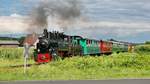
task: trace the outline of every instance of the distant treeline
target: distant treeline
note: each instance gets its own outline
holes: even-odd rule
[[[0,40],[5,40],[3,41],[8,40],[18,40],[18,38],[14,38],[8,37],[0,37]]]
[[[150,44],[150,41],[146,41],[145,44]]]
[[[146,41],[144,44],[138,45],[135,47],[135,51],[140,52],[150,52],[150,41]]]

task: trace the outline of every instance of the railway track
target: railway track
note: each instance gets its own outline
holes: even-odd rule
[[[24,67],[23,63],[22,65],[9,66],[11,68],[17,68]],[[28,64],[25,66],[30,67],[36,65],[37,66],[42,64]]]
[[[9,66],[0,67],[4,69],[5,68],[11,69],[12,68],[20,68],[24,67],[24,64],[20,65],[16,65],[12,66],[14,65],[10,66]],[[41,65],[43,64],[27,64],[26,67],[36,66]]]

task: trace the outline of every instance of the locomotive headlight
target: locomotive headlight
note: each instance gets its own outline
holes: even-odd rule
[[[40,44],[44,45],[47,43],[43,42]]]
[[[38,52],[40,52],[40,49],[38,49]]]

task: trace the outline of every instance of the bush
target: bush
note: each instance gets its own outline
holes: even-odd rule
[[[146,41],[145,44],[150,44],[150,41]]]
[[[150,45],[138,45],[140,46],[136,46],[135,49],[136,52],[150,52]]]

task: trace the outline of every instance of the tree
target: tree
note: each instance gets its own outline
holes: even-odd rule
[[[150,44],[150,41],[146,41],[145,44]]]

